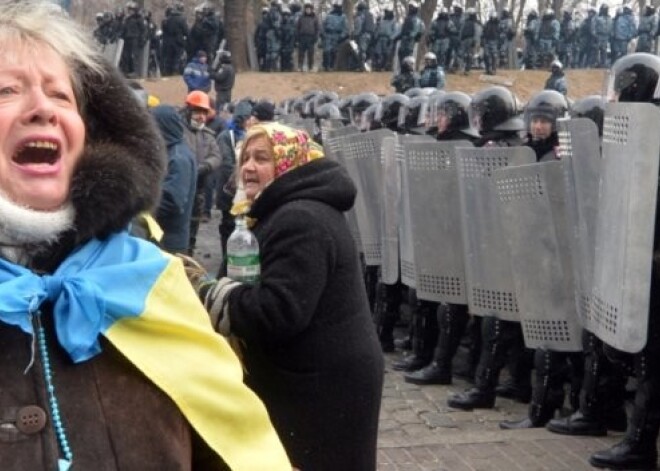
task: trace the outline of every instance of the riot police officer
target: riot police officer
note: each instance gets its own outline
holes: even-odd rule
[[[455,408],[469,410],[476,408],[493,408],[495,401],[497,384],[500,372],[510,356],[518,360],[517,366],[521,373],[512,373],[518,392],[531,390],[529,370],[526,366],[529,357],[525,353],[525,349],[522,331],[519,322],[505,321],[486,315],[481,321],[481,349],[475,379],[475,386],[467,391],[451,395],[448,400],[448,405]],[[519,117],[520,111],[517,99],[507,88],[497,86],[488,88],[474,95],[471,105],[470,114],[472,125],[479,133],[481,137],[474,142],[476,147],[504,147],[521,145],[520,131],[524,130],[524,121]]]
[[[302,71],[306,70],[310,72],[314,69],[314,56],[315,48],[320,32],[320,24],[311,1],[304,4],[303,12],[296,24],[296,33],[298,45],[298,70]]]
[[[336,52],[339,45],[342,42],[348,37],[348,25],[346,17],[343,12],[342,2],[334,2],[332,8],[324,20],[321,35],[322,41],[321,45],[323,49],[323,67],[324,71],[330,71],[334,70],[336,59]]]
[[[650,300],[646,344],[639,353],[631,354],[618,351],[606,344],[605,353],[613,360],[626,365],[627,369],[632,370],[637,381],[637,387],[626,433],[622,441],[608,449],[594,453],[589,460],[591,465],[599,468],[622,469],[654,469],[657,464],[657,441],[660,430],[660,312],[660,277],[659,252],[660,232],[658,228],[660,213],[656,208],[655,219],[655,230],[650,292]],[[607,96],[620,103],[650,103],[658,105],[660,101],[657,93],[660,74],[660,58],[654,55],[643,53],[634,53],[619,59],[612,67],[608,84]],[[650,123],[650,132],[656,131],[657,123]]]
[[[424,68],[420,75],[419,86],[423,88],[427,87],[432,88],[443,89],[445,85],[445,76],[443,68],[438,63],[436,56],[433,52],[427,52],[424,57]]]
[[[395,39],[400,41],[399,43],[398,56],[399,62],[401,65],[405,57],[414,55],[414,47],[421,39],[425,32],[425,25],[419,17],[419,4],[413,1],[408,4],[408,12],[402,24],[400,32]]]
[[[442,7],[436,18],[431,24],[427,38],[427,43],[430,50],[436,55],[438,62],[443,68],[447,68],[448,64],[448,56],[450,44],[450,39],[452,32],[455,32],[455,25],[450,21],[447,9]]]
[[[183,4],[177,4],[171,11],[171,13],[164,18],[161,24],[162,32],[162,73],[166,76],[176,74],[181,72],[181,58],[185,50],[185,47],[188,36],[188,26],[185,18],[183,14]]]
[[[556,52],[556,46],[558,42],[560,33],[560,25],[558,21],[555,17],[555,12],[551,9],[547,9],[544,13],[539,28],[538,41],[540,57],[540,66],[546,69],[555,56]]]
[[[468,75],[471,69],[474,56],[479,45],[482,32],[482,26],[478,19],[474,8],[468,8],[466,15],[466,18],[463,23],[459,35],[461,42],[461,52],[463,64],[463,71],[464,75]]]
[[[398,27],[395,19],[393,9],[385,7],[383,16],[378,22],[376,26],[375,41],[373,52],[374,55],[373,60],[374,70],[379,71],[390,69],[391,67],[393,52],[393,46],[398,33]]]
[[[624,5],[622,9],[622,13],[615,18],[612,27],[612,39],[611,43],[612,63],[628,53],[628,47],[631,40],[638,34],[633,15],[632,10],[629,5]]]
[[[484,61],[487,75],[496,75],[496,70],[499,59],[499,49],[500,33],[499,29],[500,21],[498,17],[497,12],[493,10],[490,14],[488,19],[483,29],[483,34],[481,39],[484,57]]]
[[[361,1],[357,5],[354,20],[353,37],[357,44],[360,64],[358,66],[361,71],[368,58],[368,50],[374,34],[375,25],[373,16],[367,7],[366,3]]]
[[[399,74],[395,74],[391,81],[391,85],[395,88],[396,93],[404,93],[408,90],[414,87],[419,87],[419,77],[414,68],[414,59],[411,55],[404,58],[401,65]]]
[[[535,10],[531,10],[527,16],[523,33],[525,41],[524,57],[525,69],[534,69],[537,65],[536,60],[537,62],[538,44],[540,23],[538,18],[538,14]]]
[[[560,93],[565,96],[567,95],[567,85],[565,75],[563,71],[563,64],[558,60],[554,60],[551,65],[551,73],[550,77],[546,81],[544,89],[547,90],[553,90]]]
[[[638,30],[638,39],[636,48],[636,52],[651,52],[657,31],[658,25],[655,6],[650,5],[645,5],[644,15],[640,18]]]
[[[281,35],[280,68],[282,72],[289,72],[293,71],[293,53],[295,48],[296,38],[296,25],[294,22],[291,11],[285,6],[282,10]]]

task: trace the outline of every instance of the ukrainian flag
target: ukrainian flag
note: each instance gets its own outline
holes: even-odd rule
[[[244,385],[241,364],[224,338],[213,331],[208,315],[186,277],[182,262],[177,258],[163,252],[151,243],[120,233],[103,241],[93,240],[67,258],[53,275],[37,276],[25,268],[0,259],[0,321],[17,326],[32,335],[32,317],[45,300],[52,301],[58,340],[75,362],[85,361],[100,351],[98,335],[103,334],[140,370],[175,402],[190,423],[211,448],[219,454],[234,471],[292,470],[287,456],[268,417],[265,407],[255,394]]]

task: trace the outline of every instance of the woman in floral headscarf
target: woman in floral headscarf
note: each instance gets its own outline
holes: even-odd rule
[[[247,383],[264,401],[293,465],[304,470],[368,471],[376,468],[376,443],[383,374],[383,359],[371,319],[354,240],[347,227],[344,214],[354,203],[356,189],[345,170],[337,163],[324,158],[320,147],[303,132],[275,123],[254,125],[246,136],[239,160],[239,176],[244,185],[247,201],[237,206],[250,220],[260,246],[261,258],[261,280],[253,285],[242,284],[223,278],[201,288],[200,292],[218,332],[240,338]]]

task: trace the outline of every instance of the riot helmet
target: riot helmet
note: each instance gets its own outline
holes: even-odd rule
[[[410,1],[408,5],[408,13],[411,14],[417,14],[419,10],[419,3],[415,2],[416,1]]]
[[[437,67],[438,63],[437,61],[437,57],[435,53],[428,51],[424,56],[425,67]]]
[[[593,121],[598,128],[599,136],[602,136],[603,132],[603,126],[605,110],[605,104],[602,95],[592,95],[580,99],[576,101],[573,104],[571,108],[570,114],[572,118],[587,118]]]
[[[314,109],[315,118],[318,120],[327,120],[334,119],[338,120],[343,118],[340,111],[336,104],[331,102],[322,104]]]
[[[371,105],[380,101],[380,98],[376,94],[372,93],[362,93],[352,97],[350,109],[350,118],[352,123],[359,126],[361,123],[361,116],[364,111]]]
[[[361,1],[357,3],[356,10],[359,12],[363,11],[367,9],[367,6],[365,2]]]
[[[438,135],[451,131],[461,131],[475,137],[479,136],[478,132],[472,128],[469,113],[470,107],[472,100],[469,95],[462,92],[449,92],[432,102],[430,109],[430,120],[431,126],[437,130]]]
[[[556,121],[567,114],[569,110],[569,105],[566,98],[559,92],[552,90],[545,90],[533,96],[527,104],[525,108],[525,119],[526,129],[532,140],[541,140],[549,138],[552,134],[556,132]]]
[[[418,96],[411,98],[405,106],[400,107],[397,125],[399,129],[414,133],[420,133],[420,128],[424,128],[426,124],[426,119],[428,112],[428,96]]]
[[[368,131],[372,130],[379,129],[381,126],[380,122],[375,119],[375,118],[382,103],[378,102],[370,105],[361,113],[360,118],[360,122],[356,123],[358,127],[361,131]]]
[[[333,92],[321,92],[308,99],[306,103],[305,112],[305,116],[316,116],[315,110],[322,105],[328,103],[334,102],[338,100],[338,95]]]
[[[306,100],[303,98],[296,98],[292,103],[290,112],[291,112],[298,115],[298,116],[303,117],[305,113]]]
[[[405,95],[410,98],[413,98],[418,96],[425,95],[422,88],[418,87],[412,87],[404,92],[404,96]]]
[[[415,59],[411,56],[407,56],[402,60],[401,67],[401,71],[404,72],[410,72],[414,71],[415,63]]]
[[[652,16],[654,15],[656,11],[654,6],[650,5],[646,5],[645,8],[644,16]]]
[[[374,119],[381,123],[383,127],[386,127],[390,129],[395,130],[397,126],[400,108],[405,106],[410,100],[410,98],[402,94],[396,93],[386,97],[381,101],[381,105],[377,111]]]
[[[479,92],[473,96],[472,102],[470,108],[470,120],[473,127],[481,134],[493,131],[520,131],[524,129],[524,121],[519,117],[520,109],[517,98],[507,89],[501,86],[493,86]]]
[[[347,97],[343,98],[338,101],[337,105],[341,113],[341,118],[347,122],[351,122],[351,112],[350,110],[352,102],[352,96]]]
[[[608,101],[621,102],[643,102],[655,104],[660,104],[659,78],[660,74],[660,57],[647,53],[633,53],[618,59],[611,68],[607,80],[607,88],[605,95]]]

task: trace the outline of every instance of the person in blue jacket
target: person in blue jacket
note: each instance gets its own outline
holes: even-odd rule
[[[211,89],[211,76],[208,63],[207,62],[208,57],[206,52],[200,49],[196,54],[192,61],[187,64],[184,70],[183,77],[188,89],[188,93],[198,90],[208,93]]]
[[[167,172],[162,187],[160,203],[156,211],[156,219],[164,232],[161,242],[163,249],[173,253],[178,252],[187,253],[189,241],[190,222],[195,195],[197,176],[197,166],[194,154],[184,139],[184,124],[176,109],[169,105],[161,105],[152,109],[152,114],[166,143],[168,159]]]

